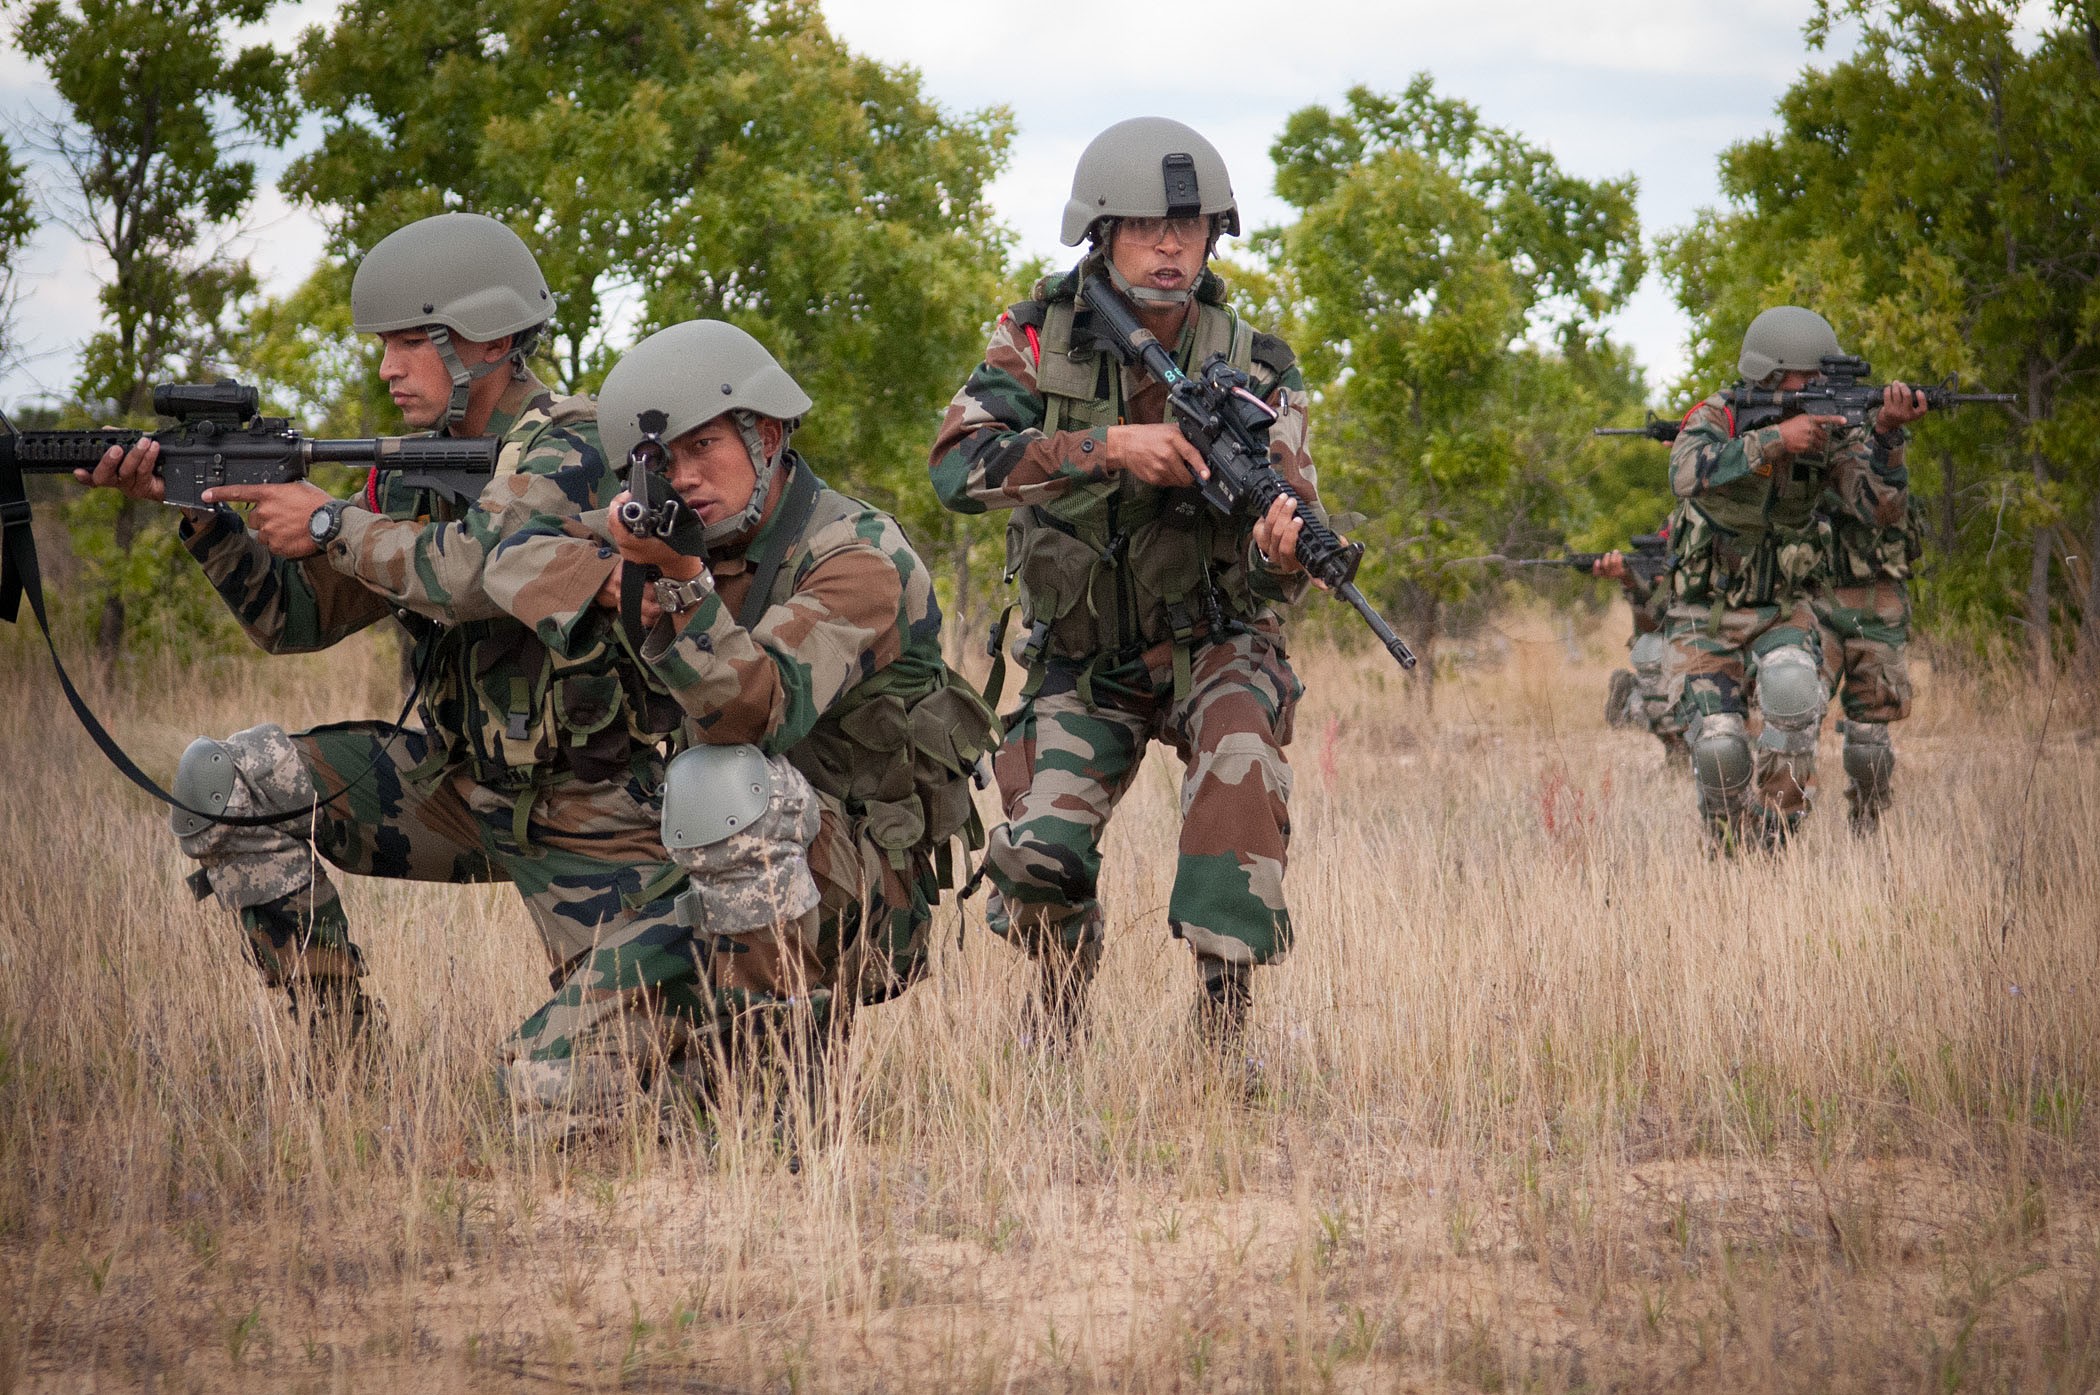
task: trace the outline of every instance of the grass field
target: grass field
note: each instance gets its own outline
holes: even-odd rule
[[[1108,839],[1110,946],[1089,1043],[1066,1058],[1016,1045],[1029,968],[954,909],[932,979],[865,1017],[831,1089],[832,1129],[792,1173],[760,1109],[640,1118],[626,1136],[563,1152],[518,1144],[486,1074],[494,1044],[544,994],[545,968],[523,911],[497,889],[347,882],[345,896],[389,1015],[388,1048],[367,1074],[315,1084],[289,1021],[258,987],[223,912],[191,901],[164,817],[119,782],[75,726],[29,635],[0,636],[0,1023],[0,1390],[1256,1390],[2093,1390],[2100,1381],[2100,752],[2055,694],[1992,675],[1921,671],[1919,716],[1898,729],[1898,808],[1880,837],[1855,841],[1843,824],[1836,737],[1824,736],[1825,802],[1785,857],[1716,863],[1701,855],[1687,782],[1664,771],[1652,738],[1604,729],[1598,712],[1624,613],[1584,640],[1548,620],[1512,620],[1440,686],[1434,716],[1374,659],[1309,653],[1293,758],[1295,957],[1258,980],[1254,1033],[1267,1084],[1250,1103],[1191,1047],[1192,967],[1164,928],[1178,767],[1157,751]],[[312,660],[238,658],[136,675],[96,700],[148,767],[165,774],[191,734],[392,712],[398,694],[389,654],[362,642]]]

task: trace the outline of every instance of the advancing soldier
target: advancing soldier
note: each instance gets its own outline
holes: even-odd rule
[[[1632,668],[1613,672],[1605,713],[1609,725],[1641,728],[1657,736],[1664,749],[1667,765],[1674,769],[1688,769],[1689,753],[1681,727],[1666,694],[1663,675],[1666,646],[1662,631],[1669,595],[1667,575],[1650,580],[1628,565],[1624,553],[1614,550],[1598,559],[1591,574],[1619,581],[1632,615],[1633,633],[1628,643]]]
[[[1222,158],[1200,134],[1171,119],[1141,118],[1110,126],[1081,155],[1063,220],[1063,242],[1090,248],[1073,273],[1048,279],[999,319],[983,361],[952,402],[932,450],[931,475],[943,503],[962,513],[1009,509],[1007,574],[1020,580],[1025,635],[1015,654],[1029,674],[995,766],[1008,822],[990,835],[991,928],[1034,954],[1042,969],[1041,1003],[1054,1031],[1075,1028],[1103,947],[1104,915],[1097,897],[1101,836],[1151,740],[1168,743],[1184,758],[1183,821],[1168,926],[1194,950],[1202,982],[1198,1021],[1220,1047],[1238,1040],[1250,1000],[1250,970],[1287,953],[1293,932],[1283,896],[1290,778],[1283,754],[1301,685],[1288,664],[1278,604],[1298,600],[1309,583],[1295,556],[1299,525],[1282,499],[1250,528],[1213,514],[1190,486],[1207,468],[1177,427],[1162,420],[1167,389],[1095,340],[1076,294],[1086,274],[1105,271],[1160,342],[1191,370],[1219,352],[1245,372],[1278,415],[1269,435],[1272,461],[1307,503],[1316,503],[1316,476],[1306,448],[1306,393],[1290,347],[1252,329],[1224,306],[1224,283],[1205,266],[1220,234],[1237,234],[1239,217]]]
[[[1904,507],[1903,425],[1924,413],[1923,396],[1891,383],[1872,432],[1847,428],[1842,417],[1801,414],[1771,423],[1741,422],[1718,393],[1688,412],[1671,454],[1671,484],[1680,502],[1670,528],[1678,556],[1665,623],[1666,681],[1690,748],[1701,814],[1718,848],[1779,847],[1793,833],[1812,798],[1817,741],[1827,702],[1813,598],[1822,584],[1826,554],[1815,509],[1827,490],[1849,514],[1885,528],[1900,523]],[[1785,305],[1761,312],[1746,331],[1738,363],[1749,385],[1795,390],[1818,377],[1823,358],[1841,353],[1834,331],[1819,314]],[[1753,754],[1745,716],[1754,699],[1763,723]]]
[[[1831,585],[1813,604],[1820,625],[1825,682],[1842,697],[1843,760],[1850,825],[1856,833],[1872,833],[1891,800],[1895,758],[1888,724],[1909,716],[1913,694],[1906,659],[1911,609],[1907,583],[1920,552],[1923,528],[1915,504],[1906,494],[1906,510],[1898,526],[1884,528],[1855,516],[1834,493],[1826,492],[1820,510],[1829,525]]]
[[[640,616],[648,631],[640,657],[683,710],[683,751],[671,764],[664,793],[664,840],[694,884],[678,907],[728,1025],[761,1036],[841,1026],[854,1006],[899,994],[924,970],[932,908],[952,879],[950,839],[982,845],[969,779],[996,739],[996,716],[941,659],[940,615],[929,572],[892,517],[829,488],[787,443],[812,402],[758,341],[729,323],[701,319],[664,329],[629,349],[607,377],[600,397],[604,439],[614,456],[654,462],[699,521],[683,550],[622,525],[619,497],[607,524],[627,568],[655,569]],[[499,553],[490,577],[505,578],[511,559]]]
[[[191,744],[173,786],[185,806],[240,815],[288,813],[286,821],[245,826],[174,813],[183,850],[202,864],[191,885],[236,912],[266,982],[284,987],[326,1040],[344,1041],[364,1026],[372,1008],[358,983],[363,967],[333,882],[314,854],[350,873],[449,882],[512,880],[527,903],[563,993],[506,1044],[507,1085],[529,1101],[596,1111],[629,1088],[623,999],[600,988],[691,980],[690,940],[661,885],[671,873],[658,833],[659,734],[675,726],[676,708],[619,660],[613,617],[598,601],[617,562],[610,546],[560,535],[558,523],[613,492],[588,398],[557,398],[532,375],[526,360],[554,305],[533,255],[507,226],[477,214],[447,214],[410,224],[382,240],[361,263],[351,287],[354,329],[379,335],[382,376],[410,428],[503,439],[498,473],[473,509],[375,473],[360,498],[341,502],[306,484],[208,491],[216,509],[187,516],[182,539],[254,641],[273,654],[319,650],[392,615],[413,634],[423,729],[353,721],[290,734],[274,724]],[[157,498],[153,444],[106,457],[90,481]],[[597,1014],[568,1013],[559,1071],[533,1061],[552,1010],[588,997]],[[504,538],[517,582],[505,588],[484,577],[485,562]],[[567,625],[560,652],[534,634]]]

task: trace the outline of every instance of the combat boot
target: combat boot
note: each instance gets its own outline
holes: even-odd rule
[[[1035,956],[1039,977],[1037,993],[1029,1007],[1029,1020],[1024,1026],[1024,1037],[1050,1049],[1062,1050],[1083,1039],[1090,988],[1100,963],[1102,946],[1098,938],[1089,937],[1072,949],[1059,944],[1043,947]]]
[[[1195,1014],[1196,1029],[1204,1043],[1222,1057],[1239,1049],[1244,1041],[1247,1018],[1251,1005],[1251,965],[1212,959],[1200,960],[1202,979]]]
[[[382,1003],[364,993],[356,980],[330,978],[301,980],[287,986],[287,999],[294,1018],[304,1025],[309,1037],[311,1066],[317,1080],[368,1069],[376,1064],[385,1044],[386,1015]]]
[[[1637,676],[1630,670],[1616,670],[1610,675],[1605,705],[1605,718],[1608,726],[1614,728],[1632,727],[1639,724],[1634,714],[1638,681]]]

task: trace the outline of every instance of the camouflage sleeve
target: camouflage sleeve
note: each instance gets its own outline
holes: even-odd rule
[[[1730,413],[1717,395],[1703,401],[1688,414],[1670,452],[1670,480],[1674,495],[1688,499],[1731,485],[1748,476],[1770,477],[1776,465],[1786,458],[1777,426],[1765,427],[1735,435]]]
[[[1037,386],[1036,357],[1023,328],[1004,314],[995,328],[983,360],[950,404],[931,450],[930,470],[935,491],[946,507],[967,514],[1051,502],[1074,486],[1100,480],[1105,472],[1095,463],[1105,458],[1106,428],[1044,434],[1045,404]]]
[[[564,609],[571,598],[562,587],[581,588],[588,573],[596,573],[578,604],[586,605],[613,565],[592,542],[572,539],[563,525],[599,504],[611,478],[593,436],[567,428],[536,429],[523,443],[516,469],[491,479],[473,508],[457,521],[420,522],[400,515],[411,510],[392,506],[382,515],[355,508],[345,511],[342,533],[327,551],[331,565],[396,604],[445,623],[491,619],[508,613],[535,628],[546,613],[518,614],[505,601],[517,602],[516,587],[504,598],[491,593],[484,574],[499,545],[515,550],[513,575],[534,569],[548,573],[545,582],[527,589],[536,604]]]
[[[266,652],[281,654],[310,652],[328,647],[392,613],[384,599],[330,569],[319,556],[293,561],[275,557],[247,529],[237,512],[221,508],[211,523],[198,529],[186,522],[181,526],[181,537],[212,585],[254,643]]]
[[[1825,482],[1826,498],[1834,497],[1841,511],[1878,530],[1903,525],[1908,510],[1907,473],[1902,439],[1890,446],[1864,428],[1850,428],[1842,432],[1832,449],[1830,470]]]
[[[642,655],[690,716],[689,734],[707,744],[757,743],[769,754],[780,754],[806,737],[820,716],[854,686],[900,657],[910,628],[939,622],[928,575],[892,521],[871,511],[823,528],[809,539],[800,557],[791,559],[796,578],[790,600],[768,609],[750,631],[739,627],[718,594],[709,594],[676,633],[662,623],[644,646]]]
[[[1632,570],[1628,570],[1620,580],[1622,590],[1629,605],[1638,613],[1650,600],[1653,589],[1652,583]]]

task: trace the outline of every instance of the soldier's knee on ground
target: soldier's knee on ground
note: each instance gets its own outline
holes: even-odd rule
[[[204,885],[228,908],[235,911],[279,900],[307,887],[313,879],[313,857],[297,819],[281,824],[240,825],[217,822],[207,815],[247,816],[295,812],[318,797],[312,777],[284,728],[268,723],[236,733],[222,741],[200,736],[183,752],[171,793],[183,807],[171,810],[171,826],[185,854],[200,863]]]
[[[1758,738],[1759,747],[1774,754],[1804,788],[1813,772],[1818,735],[1828,701],[1828,692],[1815,658],[1804,648],[1785,645],[1759,657],[1756,699],[1764,724]]]
[[[636,1081],[631,1065],[609,1054],[593,1053],[554,1059],[519,1058],[505,1062],[498,1074],[498,1087],[525,1131],[550,1133],[557,1139],[571,1133],[612,1123],[635,1091]]]
[[[1701,714],[1690,723],[1686,734],[1702,813],[1712,819],[1734,814],[1745,805],[1753,771],[1753,761],[1745,718],[1739,713]]]

